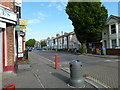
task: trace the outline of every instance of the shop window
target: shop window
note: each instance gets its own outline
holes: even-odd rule
[[[112,48],[115,48],[116,46],[116,39],[113,39],[112,42]]]
[[[111,34],[115,34],[116,32],[116,27],[114,23],[112,26],[111,24]]]

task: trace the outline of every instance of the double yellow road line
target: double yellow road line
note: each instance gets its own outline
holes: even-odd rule
[[[111,87],[107,85],[106,85],[98,80],[90,76],[88,76],[85,78],[93,81],[97,83],[105,88],[110,89],[108,90],[112,90],[112,87]]]

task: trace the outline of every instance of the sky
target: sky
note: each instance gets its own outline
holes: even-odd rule
[[[68,2],[23,2],[22,5],[22,17],[23,19],[27,19],[28,25],[27,24],[26,37],[26,41],[30,39],[34,39],[33,38],[38,41],[45,39],[47,39],[47,37],[51,37],[50,38],[53,36],[55,37],[57,33],[61,34],[65,32],[70,32],[74,31],[74,26],[73,28],[71,20],[68,19],[68,15],[66,14],[65,10],[67,3]],[[108,15],[114,15],[118,16],[118,3],[116,2],[102,2],[102,3],[106,8],[108,11]]]

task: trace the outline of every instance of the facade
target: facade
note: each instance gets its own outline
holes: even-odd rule
[[[63,43],[62,39],[63,41],[63,36],[59,36],[58,39],[58,49],[63,49],[62,43]]]
[[[25,32],[23,31],[27,29],[25,27],[26,23],[25,25],[21,25],[19,20],[21,17],[21,7],[22,1],[20,0],[14,0],[14,2],[10,2],[10,0],[6,0],[6,2],[2,1],[0,1],[0,38],[1,36],[0,41],[0,50],[2,51],[0,55],[0,64],[2,65],[1,70],[3,72],[10,71],[14,71],[15,69],[15,67],[14,69],[16,61],[20,58],[23,57],[23,50],[25,50],[25,41],[24,43],[25,39],[22,37],[25,37]],[[21,51],[21,53],[18,52]]]
[[[26,27],[27,23],[26,19],[19,19],[19,24],[17,25],[18,27],[16,30],[17,34],[18,46],[18,55],[17,60],[19,60],[23,59],[23,53],[25,49],[25,39]]]
[[[74,48],[78,49],[80,45],[79,41],[78,41],[74,32],[69,32],[71,33],[63,33],[65,34],[60,36],[60,34],[58,34],[57,33],[56,38],[53,38],[49,39],[51,38],[47,39],[47,47],[50,49],[64,49],[65,50],[76,49]]]
[[[2,70],[3,72],[6,71],[14,71],[14,67],[15,55],[16,51],[15,53],[15,47],[14,49],[15,45],[15,27],[17,20],[17,15],[13,12],[9,10],[8,10],[1,5],[0,8],[0,17],[1,15],[0,20],[0,32],[1,30],[0,35],[2,37],[1,40],[2,46],[1,44],[2,49],[0,50],[2,50],[2,54],[0,55],[2,55],[0,60],[2,60],[2,66],[3,66]]]
[[[80,43],[77,39],[76,36],[74,32],[71,32],[69,36],[69,47],[70,49],[74,49],[74,48],[78,49],[81,44]]]
[[[40,41],[36,41],[34,47],[38,49],[42,48],[41,47],[41,45]]]
[[[120,48],[120,17],[111,15],[108,19],[106,23],[106,27],[104,29],[102,33],[102,38],[103,48]]]

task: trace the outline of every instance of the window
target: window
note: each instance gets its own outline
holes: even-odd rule
[[[112,26],[111,24],[111,34],[115,34],[116,32],[116,27],[114,23]]]
[[[120,23],[118,27],[118,31],[120,34]]]
[[[112,42],[112,48],[115,48],[116,46],[116,39],[113,39]]]
[[[120,46],[120,38],[119,40],[119,48]]]
[[[103,34],[106,35],[106,33]]]
[[[104,48],[107,48],[107,43],[105,39],[104,42]]]
[[[55,39],[53,39],[53,43],[55,44]]]

